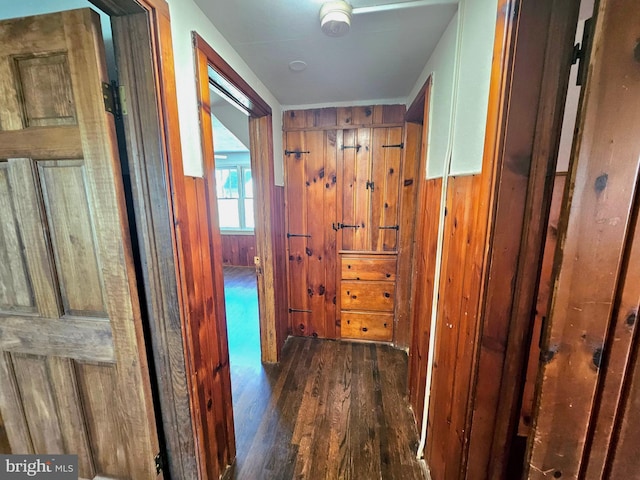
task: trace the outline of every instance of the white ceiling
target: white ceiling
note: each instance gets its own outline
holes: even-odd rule
[[[282,105],[287,106],[377,100],[404,99],[415,84],[433,50],[458,7],[449,0],[439,4],[353,15],[351,30],[346,36],[338,38],[327,37],[320,30],[318,13],[323,0],[195,0],[211,21]],[[392,3],[409,3],[411,0],[351,0],[353,8],[367,7]],[[290,72],[288,63],[295,60],[302,60],[309,66],[304,72]]]

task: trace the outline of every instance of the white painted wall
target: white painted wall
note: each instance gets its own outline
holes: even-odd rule
[[[497,0],[464,0],[461,6],[463,10],[461,16],[461,41],[459,63],[459,73],[455,120],[453,134],[453,145],[450,175],[473,174],[481,172],[485,136],[494,40],[497,15]]]
[[[186,175],[195,176],[203,176],[203,165],[200,142],[200,131],[198,117],[194,56],[191,32],[195,31],[225,59],[231,66],[272,108],[273,120],[274,167],[276,184],[283,186],[282,109],[279,103],[208,19],[193,0],[168,0],[170,10],[175,63],[177,95],[184,169]]]
[[[409,98],[414,99],[431,74],[432,80],[430,104],[429,144],[427,158],[426,178],[435,178],[442,177],[445,171],[446,161],[450,151],[452,110],[454,94],[454,87],[458,30],[458,13],[456,13],[441,38],[412,91]],[[409,106],[413,100],[408,102]]]
[[[407,106],[412,103],[429,75],[433,75],[433,85],[431,95],[430,141],[427,166],[427,178],[442,177],[447,169],[447,155],[452,154],[448,173],[452,175],[480,173],[482,166],[485,134],[497,8],[497,0],[462,0],[457,13],[446,30],[407,99]],[[457,91],[454,92],[456,66],[458,70]]]

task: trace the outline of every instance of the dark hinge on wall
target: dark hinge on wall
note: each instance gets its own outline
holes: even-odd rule
[[[572,65],[573,65],[579,62],[576,83],[579,86],[583,85],[586,79],[587,70],[592,44],[594,23],[593,25],[593,18],[590,18],[585,21],[584,26],[582,39],[580,44],[575,44],[574,46],[572,58]]]
[[[114,82],[110,84],[106,82],[102,82],[102,89],[105,111],[112,114],[117,117],[120,117],[127,114],[125,98],[125,91],[123,86],[119,86]]]
[[[311,237],[311,235],[307,234],[288,233],[287,233],[287,238],[298,237],[312,238]]]
[[[161,452],[159,452],[154,458],[156,473],[158,476],[164,469],[164,463],[163,456]]]
[[[398,148],[403,149],[404,145],[404,143],[399,143],[401,144],[387,145],[382,145],[382,148]]]
[[[377,227],[380,229],[387,230],[394,230],[399,231],[399,225],[395,225],[391,226],[381,226]]]
[[[298,309],[290,308],[288,309],[289,313],[312,313],[312,311],[310,310],[302,309]]]
[[[361,145],[350,146],[342,145],[341,148],[341,150],[350,149],[356,149],[356,152],[359,152]]]
[[[373,193],[375,187],[374,182],[368,181],[366,183],[366,189],[370,189]]]
[[[310,151],[292,150],[285,150],[285,156],[294,155],[296,159],[300,159],[302,154],[310,154]]]

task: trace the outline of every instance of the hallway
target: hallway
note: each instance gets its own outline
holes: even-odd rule
[[[225,268],[225,277],[237,453],[236,463],[224,478],[233,479],[272,479],[283,480],[291,478],[320,479],[425,479],[419,462],[414,457],[418,436],[406,396],[407,357],[405,353],[385,345],[316,340],[311,338],[292,337],[286,342],[280,365],[259,365],[259,342],[252,329],[253,322],[247,322],[256,298],[249,288],[253,278],[253,269]]]

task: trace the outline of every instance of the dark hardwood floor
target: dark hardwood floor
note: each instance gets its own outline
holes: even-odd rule
[[[351,479],[358,480],[389,479],[408,480],[425,478],[420,463],[415,458],[418,436],[406,395],[407,355],[386,345],[356,343],[293,337],[286,342],[280,365],[260,365],[257,319],[257,299],[253,269],[226,267],[225,279],[237,452],[237,461],[224,478],[248,480],[327,479]],[[256,319],[248,318],[253,310]]]

